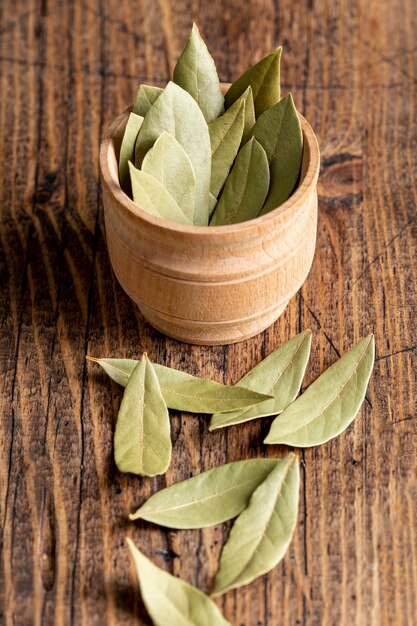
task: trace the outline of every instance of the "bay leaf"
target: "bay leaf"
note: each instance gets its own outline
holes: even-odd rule
[[[239,151],[232,169],[228,177],[210,222],[210,226],[214,226],[237,223],[256,218],[261,210],[268,192],[269,184],[269,169],[266,155],[262,146],[252,137]]]
[[[282,48],[280,47],[273,52],[259,61],[259,62],[250,68],[231,85],[225,96],[226,108],[229,108],[244,92],[249,85],[252,88],[256,117],[258,117],[265,111],[276,104],[280,99],[280,63]]]
[[[249,140],[252,129],[256,121],[253,94],[251,86],[248,86],[247,88],[236,102],[242,100],[245,102],[245,121],[244,128],[241,145],[245,144]]]
[[[200,34],[196,24],[193,24],[192,30],[186,46],[180,56],[173,72],[173,81],[189,93],[195,99],[203,113],[207,122],[210,122],[223,113],[224,109],[224,97],[221,88],[214,60],[210,54],[206,45]]]
[[[158,217],[184,224],[192,224],[191,220],[185,214],[174,199],[158,179],[143,171],[136,169],[130,161],[129,166],[131,181],[133,201],[142,209]]]
[[[260,458],[228,463],[201,473],[193,477],[170,486],[155,493],[134,513],[128,517],[132,520],[143,519],[169,528],[184,529],[201,528],[224,522],[237,516],[246,508],[253,492],[266,478],[276,465],[277,460]]]
[[[155,177],[169,193],[192,224],[195,210],[195,202],[196,182],[192,165],[190,159],[185,151],[176,140],[176,139],[164,131],[156,141],[153,147],[149,150],[144,158],[142,165],[142,171]]]
[[[242,139],[245,122],[245,103],[243,99],[239,99],[225,114],[212,121],[209,125],[209,130],[211,145],[212,162],[211,167],[211,175],[210,192],[216,199],[225,182],[238,152]]]
[[[155,626],[231,626],[229,622],[224,618],[216,604],[208,597],[195,587],[159,568],[148,559],[135,545],[131,539],[126,538],[127,544],[135,566],[143,602]]]
[[[270,166],[270,188],[265,204],[260,213],[262,215],[279,206],[291,195],[299,175],[301,164],[303,148],[303,139],[301,125],[291,94],[287,94],[280,102],[260,116],[256,122],[251,134],[258,140],[265,150]]]
[[[299,494],[299,467],[297,457],[292,452],[279,461],[263,482],[254,491],[248,505],[235,521],[227,541],[223,548],[212,595],[219,596],[229,590],[246,584],[274,568],[285,554],[291,541],[297,518]]]
[[[208,413],[228,411],[249,406],[263,401],[270,397],[265,394],[235,386],[227,386],[217,382],[196,377],[185,372],[157,364],[152,364],[158,379],[162,394],[166,403],[169,408],[182,411],[200,413]],[[138,361],[131,359],[99,359],[92,357],[86,357],[91,361],[97,362],[114,381],[125,387]]]
[[[209,193],[211,170],[211,150],[208,126],[198,105],[191,95],[173,82],[169,82],[167,86],[148,112],[140,129],[135,148],[135,167],[140,167],[146,154],[161,134],[165,131],[175,138],[188,155],[192,164],[196,180],[196,206],[194,223],[198,225],[208,225],[208,213]]]
[[[130,195],[131,187],[128,162],[134,159],[135,149],[135,145],[139,130],[143,121],[143,117],[132,112],[129,115],[122,141],[120,149],[119,160],[119,176],[121,188],[128,194]]]
[[[282,414],[275,419],[265,440],[265,444],[286,444],[299,447],[308,447],[318,445],[326,442],[338,435],[354,420],[365,397],[367,387],[373,367],[375,344],[373,335],[369,335],[339,359],[314,381],[301,396],[286,408]]]
[[[164,89],[160,87],[141,84],[138,90],[137,94],[132,110],[132,112],[145,117],[148,111],[162,93]]]
[[[209,217],[211,217],[217,204],[217,200],[218,201],[216,197],[210,193],[209,196]]]
[[[164,473],[169,467],[171,456],[170,422],[167,407],[161,392],[158,380],[152,365],[145,353],[132,372],[125,390],[117,418],[114,439],[114,452],[116,465],[121,472],[128,472],[140,475],[153,476]]]
[[[236,385],[269,394],[274,397],[254,406],[223,414],[217,413],[212,416],[209,428],[210,431],[223,427],[242,423],[257,418],[281,413],[298,395],[304,375],[310,353],[311,343],[311,330],[306,330],[290,340],[273,352],[245,375]]]

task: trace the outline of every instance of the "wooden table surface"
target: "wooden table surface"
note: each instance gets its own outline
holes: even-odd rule
[[[0,499],[1,547],[0,589],[2,625],[148,625],[124,539],[128,534],[156,564],[208,591],[228,529],[224,525],[199,531],[169,531],[144,523],[129,523],[126,515],[156,489],[227,461],[283,453],[284,449],[261,446],[271,420],[265,419],[209,434],[204,416],[172,413],[173,462],[165,477],[142,479],[117,473],[112,456],[112,434],[121,392],[84,355],[137,357],[146,349],[152,360],[231,384],[280,344],[305,328],[313,329],[312,357],[305,384],[369,331],[376,334],[377,359],[367,399],[354,424],[338,438],[320,447],[299,451],[302,464],[301,506],[294,539],[284,561],[267,576],[217,601],[233,626],[413,626],[417,624],[417,369],[416,296],[417,12],[411,0],[282,0],[182,2],[171,0],[5,0],[0,7],[1,226],[0,231],[1,484]],[[170,340],[149,327],[112,275],[105,244],[98,172],[98,142],[108,122],[133,101],[138,82],[166,82],[194,20],[199,24],[218,65],[221,80],[229,81],[281,42],[284,47],[282,66],[283,92],[292,91],[296,103],[318,134],[322,154],[317,251],[310,275],[281,318],[263,334],[229,347],[195,347]]]

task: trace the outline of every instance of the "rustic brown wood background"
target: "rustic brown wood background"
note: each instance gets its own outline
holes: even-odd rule
[[[261,445],[268,419],[209,434],[204,416],[172,414],[173,462],[167,476],[151,480],[118,474],[112,459],[112,432],[122,391],[85,359],[85,354],[134,357],[146,350],[154,361],[231,384],[276,347],[308,326],[315,332],[307,384],[355,342],[373,330],[377,343],[377,360],[366,403],[351,428],[327,445],[302,451],[302,497],[296,534],[285,560],[267,576],[217,601],[234,626],[384,626],[417,625],[417,367],[416,298],[417,12],[412,0],[231,0],[189,1],[159,0],[4,0],[0,5],[1,242],[0,249],[1,466],[0,517],[1,528],[0,623],[7,625],[148,625],[123,537],[130,535],[157,564],[208,591],[227,530],[221,526],[200,531],[168,531],[143,523],[128,523],[127,514],[158,488],[229,460],[283,453]],[[277,323],[256,338],[230,347],[192,347],[166,338],[148,326],[114,279],[105,246],[97,163],[100,137],[111,119],[133,101],[138,82],[166,82],[194,19],[199,24],[217,62],[221,79],[227,82],[281,42],[284,46],[282,74],[284,93],[289,90],[318,135],[322,153],[318,245],[313,267],[305,284]]]

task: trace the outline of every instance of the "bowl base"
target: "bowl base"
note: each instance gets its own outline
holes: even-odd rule
[[[141,313],[148,323],[152,325],[155,329],[172,338],[182,342],[197,345],[206,345],[210,346],[231,344],[243,341],[252,337],[263,331],[276,321],[284,311],[290,301],[286,302],[254,319],[238,321],[234,323],[226,322],[222,324],[218,323],[189,321],[176,318],[169,318],[141,304],[139,308]]]

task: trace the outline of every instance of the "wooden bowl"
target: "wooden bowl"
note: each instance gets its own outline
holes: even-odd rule
[[[304,282],[310,269],[315,249],[317,217],[317,181],[319,169],[319,149],[315,135],[306,120],[300,115],[304,138],[303,159],[299,186],[286,202],[266,215],[239,224],[213,227],[183,225],[154,217],[137,206],[120,188],[118,176],[118,156],[122,137],[130,108],[116,118],[109,127],[102,142],[100,153],[100,169],[104,192],[103,199],[107,245],[113,270],[123,289],[137,305],[148,322],[166,335],[185,342],[202,345],[217,345],[234,343],[256,335],[275,321]]]

